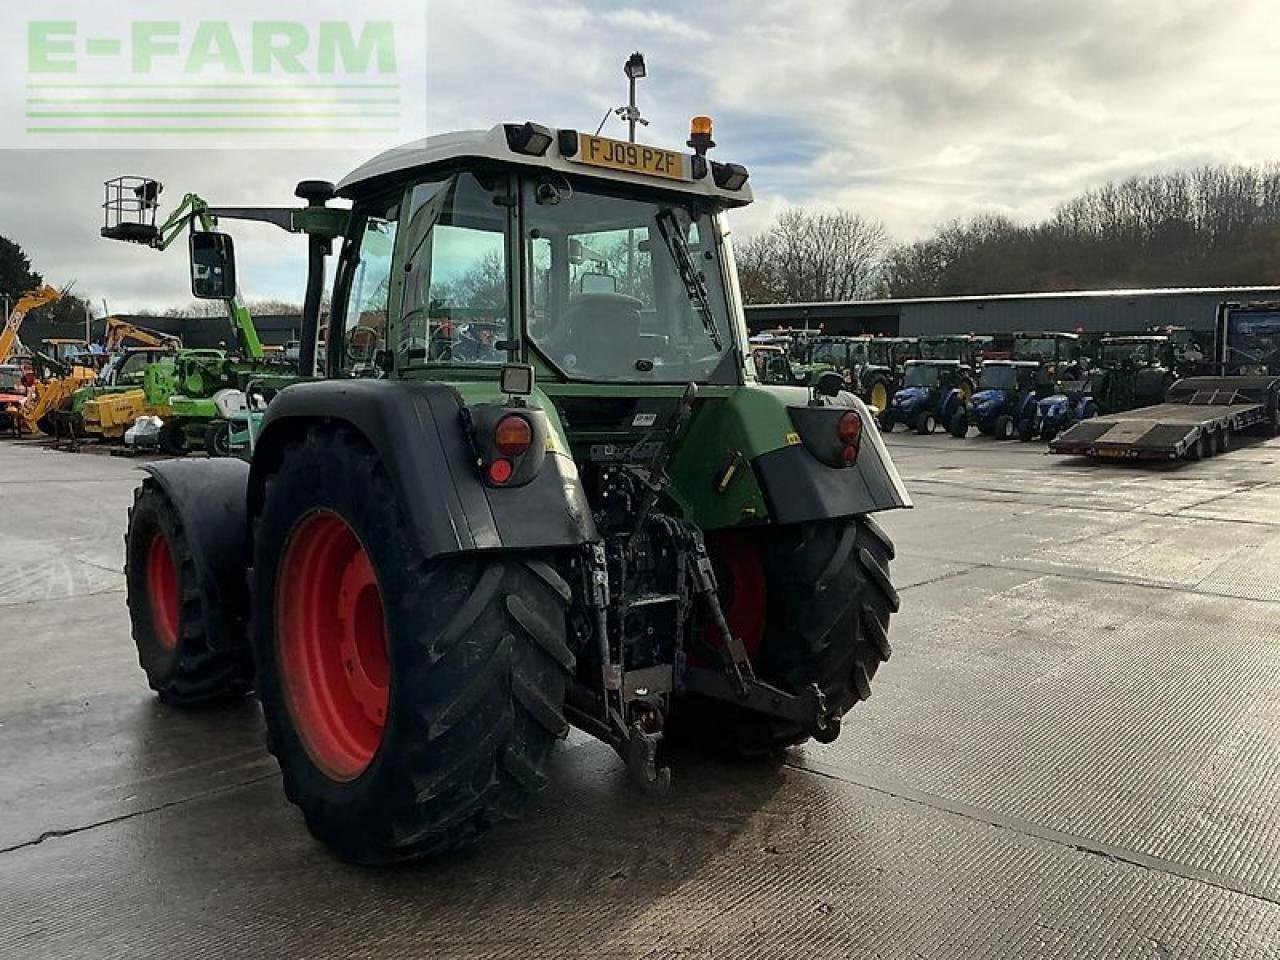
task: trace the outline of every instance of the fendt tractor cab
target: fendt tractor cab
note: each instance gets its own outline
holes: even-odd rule
[[[891,432],[897,424],[901,423],[923,435],[933,434],[939,425],[949,425],[957,414],[963,414],[967,400],[973,392],[972,368],[956,360],[915,360],[906,362],[902,388],[895,393],[889,406],[879,414],[880,427],[885,432]]]
[[[1000,360],[983,363],[977,388],[965,406],[952,414],[947,426],[954,437],[964,439],[970,427],[976,426],[980,434],[1007,441],[1018,435],[1023,424],[1034,421],[1042,374],[1041,364],[1033,361]]]
[[[833,403],[839,386],[762,386],[753,371],[724,213],[751,201],[744,167],[712,161],[710,122],[698,119],[686,153],[524,123],[431,138],[378,156],[345,178],[335,192],[352,206],[338,256],[324,379],[284,387],[270,401],[249,463],[233,458],[153,463],[131,510],[127,550],[128,601],[139,655],[151,683],[170,702],[189,703],[257,691],[287,796],[303,809],[309,829],[349,858],[374,864],[436,853],[468,843],[495,822],[521,814],[546,778],[549,752],[571,723],[613,745],[643,788],[661,791],[671,778],[661,749],[665,736],[743,754],[767,754],[810,737],[830,742],[890,651],[887,625],[899,603],[888,574],[893,547],[869,514],[911,505],[865,405]],[[301,330],[302,370],[316,356],[326,233],[313,234],[310,283]],[[233,276],[232,248],[194,222],[193,267],[207,277]],[[233,297],[230,284],[196,285],[201,296]],[[298,227],[293,209],[276,221]]]

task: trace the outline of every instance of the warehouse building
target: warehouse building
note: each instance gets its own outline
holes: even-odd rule
[[[1092,291],[838,302],[756,305],[746,307],[747,323],[752,333],[780,327],[807,328],[837,335],[868,334],[914,336],[953,333],[1009,333],[1020,330],[1052,330],[1115,334],[1144,332],[1159,326],[1175,326],[1212,332],[1217,304],[1226,300],[1280,300],[1280,286]]]

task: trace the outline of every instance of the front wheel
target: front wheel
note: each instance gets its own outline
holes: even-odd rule
[[[224,420],[219,420],[209,425],[205,434],[204,443],[205,449],[210,457],[228,457],[232,456],[231,441],[231,422]]]
[[[935,416],[932,412],[926,411],[917,416],[915,429],[917,433],[921,435],[930,435],[935,432],[937,425],[937,421]]]
[[[189,452],[189,446],[183,423],[180,419],[172,418],[165,421],[159,431],[157,438],[158,447],[163,453],[173,456],[182,456]]]
[[[889,566],[895,549],[884,531],[869,517],[821,521],[761,531],[755,538],[733,537],[733,558],[716,555],[722,601],[729,624],[747,648],[759,678],[796,694],[816,683],[824,693],[829,714],[839,718],[871,694],[871,684],[880,664],[891,656],[888,632],[891,615],[899,609],[899,598],[890,581]],[[674,739],[741,756],[765,756],[802,741],[813,733],[796,723],[749,711],[737,706],[692,696],[677,703],[668,729]],[[824,742],[839,734],[838,724],[822,733]]]
[[[994,431],[995,438],[1000,441],[1008,441],[1014,438],[1016,429],[1013,418],[1008,415],[1001,415],[995,420]]]
[[[287,797],[303,810],[310,831],[351,861],[374,864],[432,855],[473,842],[495,823],[521,815],[543,783],[551,747],[567,731],[562,702],[575,659],[566,644],[565,610],[571,593],[549,557],[498,554],[427,560],[413,540],[393,486],[378,456],[354,433],[318,427],[285,451],[279,470],[268,480],[261,514],[255,524],[251,634],[270,749],[280,762]]]
[[[252,686],[253,665],[244,637],[242,615],[227,605],[198,565],[181,518],[158,482],[148,477],[138,489],[129,515],[125,570],[128,606],[138,658],[152,688],[165,701],[182,706],[244,696]]]

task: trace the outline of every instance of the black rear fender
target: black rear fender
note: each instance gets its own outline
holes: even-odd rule
[[[344,380],[298,384],[285,389],[270,403],[254,453],[248,493],[249,517],[260,512],[266,479],[279,468],[286,448],[318,424],[344,424],[366,439],[387,470],[422,550],[427,557],[485,550],[542,549],[578,545],[598,538],[575,464],[565,451],[548,451],[535,478],[520,487],[496,488],[483,484],[462,416],[463,402],[457,391],[442,383],[374,380]]]
[[[185,532],[201,582],[209,585],[210,599],[236,617],[242,617],[247,607],[247,586],[245,578],[246,548],[246,499],[250,470],[248,464],[234,457],[196,460],[177,460],[148,464],[143,468],[161,489],[173,507]]]

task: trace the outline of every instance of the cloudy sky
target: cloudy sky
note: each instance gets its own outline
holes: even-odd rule
[[[432,133],[529,117],[552,125],[594,129],[607,109],[626,98],[621,63],[634,48],[646,53],[650,75],[641,86],[641,106],[653,122],[644,139],[679,147],[687,136],[687,117],[703,112],[715,117],[718,155],[750,166],[758,204],[737,216],[737,231],[749,234],[790,203],[848,207],[883,220],[896,239],[914,239],[946,219],[991,210],[1033,220],[1081,189],[1127,175],[1215,162],[1261,163],[1280,160],[1280,13],[1274,0],[724,0],[699,5],[662,0],[428,0],[424,126]],[[186,302],[184,257],[177,249],[164,256],[99,240],[101,181],[119,173],[146,173],[169,183],[168,197],[191,189],[223,204],[284,203],[300,177],[338,178],[362,159],[361,150],[228,150],[207,148],[193,151],[0,150],[0,232],[20,241],[50,281],[77,280],[77,291],[120,312]],[[235,227],[246,296],[301,299],[303,244],[263,228]],[[624,135],[622,123],[612,119],[605,132]]]

